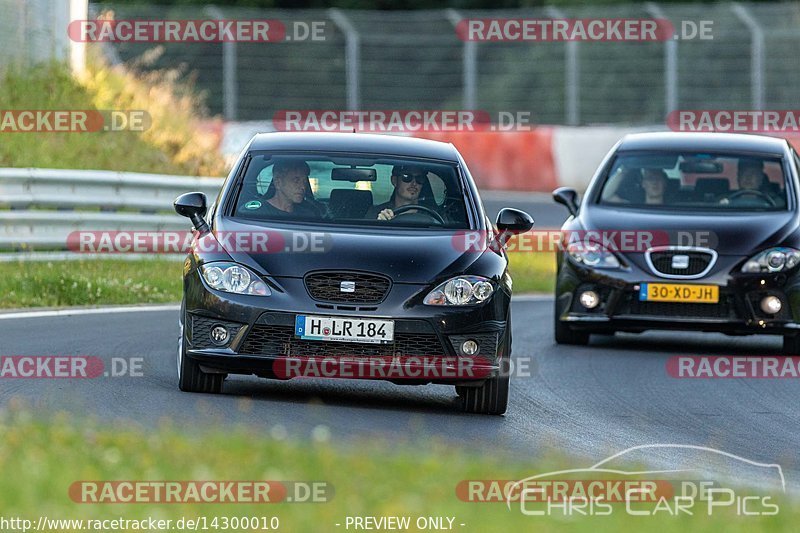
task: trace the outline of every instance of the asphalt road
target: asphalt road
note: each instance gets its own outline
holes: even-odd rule
[[[681,354],[779,354],[780,340],[772,337],[727,337],[715,334],[651,333],[594,338],[590,347],[557,347],[552,340],[552,301],[536,299],[514,301],[514,360],[533,359],[533,375],[513,378],[510,410],[504,418],[461,414],[452,386],[397,386],[389,383],[342,380],[295,380],[283,382],[236,376],[229,378],[222,396],[181,393],[176,389],[175,360],[177,309],[0,320],[1,355],[89,355],[102,357],[108,367],[111,358],[143,358],[142,376],[75,380],[53,379],[6,379],[0,382],[0,403],[7,404],[12,397],[23,399],[28,406],[46,411],[61,410],[153,427],[165,416],[190,429],[223,424],[240,424],[299,439],[328,434],[334,443],[354,438],[386,438],[396,446],[435,437],[478,452],[534,456],[554,450],[587,459],[575,465],[584,467],[631,446],[660,443],[678,443],[713,447],[755,461],[782,465],[789,487],[800,487],[797,446],[800,441],[799,381],[794,379],[684,380],[669,377],[664,367],[669,356]],[[661,449],[638,452],[630,457],[637,462],[669,467],[686,460],[685,450]],[[775,473],[754,467],[734,477],[774,487]],[[705,454],[695,454],[691,465],[713,474],[722,467]]]
[[[525,211],[533,217],[535,222],[535,229],[560,228],[568,216],[567,207],[555,203],[550,194],[542,193],[509,192],[491,191],[481,191],[481,197],[488,215],[493,222],[496,218],[498,211],[505,207],[512,207]]]

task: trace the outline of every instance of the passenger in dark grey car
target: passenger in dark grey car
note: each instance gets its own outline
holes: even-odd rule
[[[320,217],[320,212],[308,198],[310,192],[309,181],[310,167],[306,162],[298,160],[283,160],[275,163],[273,167],[273,178],[266,194],[267,200],[261,207],[262,212],[271,216],[279,216],[294,215],[300,217]]]

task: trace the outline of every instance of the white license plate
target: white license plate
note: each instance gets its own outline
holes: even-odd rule
[[[353,342],[377,344],[389,343],[393,341],[394,327],[394,322],[389,320],[364,319],[347,317],[336,317],[297,315],[295,323],[295,334],[302,339],[341,342]]]

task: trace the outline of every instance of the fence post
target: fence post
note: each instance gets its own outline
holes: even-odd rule
[[[473,41],[465,40],[463,45],[462,54],[462,82],[463,86],[462,99],[462,105],[465,110],[472,110],[477,109],[477,43]],[[464,17],[456,10],[449,7],[446,11],[446,16],[455,29]]]
[[[67,36],[66,41],[67,52],[70,65],[73,72],[79,75],[84,74],[86,69],[86,43],[72,41]],[[88,0],[70,0],[67,14],[65,24],[69,24],[71,20],[82,20],[88,18]]]
[[[666,39],[664,46],[664,73],[665,95],[665,109],[667,114],[678,109],[678,83],[677,60],[678,41],[675,39]],[[648,2],[645,6],[649,14],[653,17],[659,19],[668,19],[660,6],[652,2]]]
[[[17,56],[16,61],[16,66],[20,66],[25,69],[29,68],[33,62],[30,50],[31,46],[28,31],[27,15],[28,5],[22,2],[18,4],[17,15],[17,45],[20,52]]]
[[[578,41],[566,41],[565,56],[565,120],[567,125],[576,126],[580,123],[580,90],[579,86],[580,78],[580,69],[578,53]],[[563,19],[567,18],[561,10],[555,7],[550,6],[546,8],[547,15],[553,19]]]
[[[734,13],[749,30],[751,34],[751,95],[753,108],[761,111],[764,107],[764,34],[763,30],[756,20],[743,4],[736,3],[731,7]]]
[[[223,97],[223,115],[227,121],[234,121],[237,117],[238,103],[237,99],[238,91],[237,68],[237,50],[235,41],[225,41],[222,43]],[[224,15],[218,7],[212,5],[205,8],[208,15],[215,19],[220,20],[224,19]]]
[[[348,110],[360,110],[360,82],[359,78],[360,62],[360,36],[351,22],[341,10],[337,8],[332,8],[327,11],[331,19],[340,31],[345,35],[346,51],[347,97],[347,102]]]

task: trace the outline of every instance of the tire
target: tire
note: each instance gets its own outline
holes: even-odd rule
[[[510,377],[507,371],[503,371],[500,376],[486,380],[484,384],[480,387],[458,387],[457,391],[462,401],[462,405],[464,412],[477,414],[500,415],[506,413],[508,402]]]
[[[554,328],[555,341],[557,344],[570,345],[588,345],[590,338],[590,333],[583,331],[576,331],[570,328],[569,325],[560,321],[556,313]]]
[[[556,292],[556,297],[554,305],[554,336],[556,344],[569,345],[588,345],[590,338],[590,333],[583,331],[574,331],[567,323],[563,322],[559,319],[563,310],[559,308],[558,297]]]
[[[510,382],[511,331],[510,315],[507,324],[507,333],[503,349],[499,375],[485,381],[481,387],[469,387],[457,386],[456,391],[461,399],[463,411],[468,413],[494,415],[502,415],[506,412],[508,405]]]
[[[181,318],[179,323],[180,327],[180,334],[178,346],[177,368],[178,376],[178,386],[181,391],[188,392],[215,394],[221,393],[224,380],[226,376],[223,374],[211,374],[203,372],[200,368],[199,364],[187,357],[185,353],[185,335],[186,315],[184,305],[182,305]]]
[[[783,355],[800,355],[800,335],[785,335],[783,338]]]

